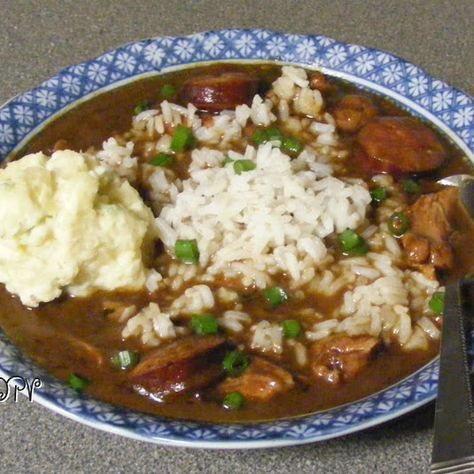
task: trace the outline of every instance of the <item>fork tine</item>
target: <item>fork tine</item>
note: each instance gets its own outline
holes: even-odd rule
[[[449,186],[454,186],[459,187],[463,181],[470,179],[473,179],[472,176],[465,174],[457,174],[459,175],[454,175],[443,178],[437,181],[438,184]]]

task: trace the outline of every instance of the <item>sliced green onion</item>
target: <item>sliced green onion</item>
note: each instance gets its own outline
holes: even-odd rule
[[[301,323],[297,320],[293,320],[289,319],[291,320],[286,320],[282,321],[281,326],[282,327],[284,336],[288,338],[297,338],[301,335],[302,329]]]
[[[383,201],[388,197],[388,193],[386,188],[382,187],[374,189],[371,193],[370,192],[373,201],[377,203],[379,203]]]
[[[271,127],[265,130],[266,137],[266,141],[278,141],[282,143],[284,139],[284,137],[281,131],[276,127]]]
[[[218,324],[216,319],[214,316],[206,314],[194,314],[191,319],[191,325],[196,334],[200,335],[204,335],[215,334],[218,332]]]
[[[243,396],[240,392],[232,392],[225,396],[225,397],[223,401],[223,406],[225,409],[232,410],[236,410],[240,409],[243,405],[245,401],[245,400]]]
[[[359,236],[356,232],[350,229],[347,229],[339,235],[339,239],[343,253],[350,255],[354,255],[359,256],[365,255],[368,251],[368,247],[366,243],[363,238]]]
[[[148,109],[150,105],[148,101],[142,101],[135,106],[134,110],[134,114],[137,115],[144,111]]]
[[[222,167],[224,167],[228,164],[233,162],[235,160],[233,160],[227,156],[226,156],[222,163]]]
[[[196,140],[191,129],[180,124],[179,123],[176,127],[172,136],[172,139],[170,147],[173,151],[177,152],[181,152],[187,150],[191,148],[196,144]]]
[[[79,392],[83,391],[90,383],[91,382],[87,379],[82,377],[74,373],[72,373],[69,377],[68,381],[70,386],[70,387]]]
[[[360,236],[354,231],[350,229],[346,229],[346,230],[342,232],[339,236],[339,240],[343,251],[348,251],[353,248],[360,244],[361,240],[362,240]]]
[[[231,352],[226,355],[223,361],[223,368],[229,375],[234,377],[239,375],[243,373],[248,367],[250,362],[248,356],[242,352],[236,350]]]
[[[168,167],[174,164],[175,160],[173,156],[169,154],[164,153],[160,153],[151,160],[150,163],[151,165],[159,167]]]
[[[282,304],[288,300],[288,297],[286,293],[282,288],[278,287],[272,287],[265,289],[264,294],[265,298],[270,305],[274,309]]]
[[[111,358],[111,362],[114,367],[118,369],[125,370],[132,368],[137,365],[139,360],[139,356],[137,352],[129,350],[124,350],[126,351],[121,351],[116,354]]]
[[[418,194],[421,192],[421,188],[419,184],[415,181],[412,179],[408,179],[403,181],[403,188],[406,193],[413,194]]]
[[[252,137],[252,141],[257,145],[259,145],[268,142],[267,131],[263,129],[257,129],[253,132]]]
[[[302,149],[303,148],[299,140],[293,137],[285,137],[282,143],[282,148],[284,151],[289,153],[298,154]]]
[[[239,175],[243,172],[245,172],[253,170],[256,168],[256,163],[251,160],[235,160],[234,163],[234,169],[235,173]]]
[[[188,240],[182,240],[178,239],[175,244],[175,257],[185,263],[194,264],[199,263],[199,251],[196,239]]]
[[[352,256],[363,256],[367,254],[369,250],[369,249],[365,241],[362,241],[362,242],[345,253]]]
[[[173,84],[166,84],[164,85],[163,85],[160,91],[160,96],[165,99],[169,99],[176,95],[177,89]]]
[[[445,293],[443,292],[434,292],[429,302],[429,307],[436,315],[440,315],[443,314],[444,310],[444,305]]]
[[[390,232],[395,236],[400,236],[404,234],[408,230],[410,226],[410,222],[408,217],[405,213],[401,212],[394,212],[390,217],[388,221],[388,228]]]

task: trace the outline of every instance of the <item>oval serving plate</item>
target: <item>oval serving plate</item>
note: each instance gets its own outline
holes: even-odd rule
[[[146,75],[155,74],[194,63],[213,61],[275,61],[317,68],[330,75],[340,77],[372,91],[388,96],[412,112],[429,120],[447,135],[474,161],[474,107],[472,98],[432,77],[418,67],[384,51],[339,42],[323,36],[292,35],[263,30],[231,29],[201,33],[182,37],[161,37],[128,44],[92,60],[66,68],[38,87],[16,97],[0,108],[0,160],[6,159],[9,154],[57,113],[93,93],[114,87]],[[99,429],[146,441],[167,445],[213,448],[260,448],[309,443],[343,435],[377,425],[411,411],[434,399],[437,391],[438,361],[433,361],[399,383],[359,401],[316,414],[289,420],[252,424],[213,424],[171,420],[134,412],[107,404],[77,393],[36,366],[15,347],[0,330],[0,376],[7,379],[16,375],[32,379],[38,376],[44,384],[36,390],[34,400],[54,411],[74,420]]]

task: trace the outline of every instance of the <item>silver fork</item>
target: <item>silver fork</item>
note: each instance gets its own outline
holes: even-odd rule
[[[431,470],[432,474],[474,473],[474,433],[473,402],[467,353],[466,335],[469,327],[468,318],[468,311],[474,311],[474,304],[472,292],[474,288],[474,278],[469,278],[447,286],[445,294],[445,304],[440,355],[440,367],[438,391],[435,413],[435,423]],[[438,183],[445,185],[458,186],[460,191],[460,201],[473,219],[474,217],[474,178],[468,175],[456,175],[441,179]]]

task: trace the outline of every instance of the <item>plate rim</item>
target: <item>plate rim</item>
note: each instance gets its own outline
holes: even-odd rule
[[[73,420],[108,432],[122,435],[131,438],[166,445],[216,449],[245,449],[297,445],[315,442],[349,434],[389,421],[432,401],[436,396],[437,358],[403,380],[363,399],[329,410],[330,413],[369,400],[378,394],[391,390],[410,380],[417,374],[431,372],[430,380],[435,382],[420,399],[403,404],[386,414],[375,415],[359,422],[341,426],[325,433],[303,435],[299,438],[283,437],[258,439],[258,437],[245,439],[206,439],[205,436],[194,439],[188,436],[154,435],[139,433],[135,430],[113,423],[109,420],[102,421],[90,418],[83,413],[77,414],[66,406],[62,407],[53,395],[38,392],[34,400],[53,411]],[[248,35],[254,38],[261,36],[273,37],[287,44],[291,37],[311,41],[315,44],[319,41],[326,41],[332,46],[340,46],[346,51],[357,50],[357,54],[384,55],[407,67],[412,67],[429,82],[440,84],[441,90],[446,90],[465,98],[470,105],[473,99],[465,92],[433,77],[423,69],[392,53],[379,49],[339,41],[323,35],[291,34],[262,29],[233,29],[212,30],[181,36],[159,36],[130,42],[102,54],[96,57],[64,68],[39,85],[16,95],[0,106],[0,119],[2,112],[22,104],[25,98],[45,88],[50,81],[59,80],[73,71],[98,62],[108,55],[115,55],[137,45],[143,44],[150,45],[165,42],[194,41],[198,42],[213,35],[222,39],[231,34],[235,37]],[[432,111],[428,110],[421,104],[376,82],[360,77],[373,90],[380,86],[385,88],[390,96],[397,94],[429,115],[430,121],[439,121],[447,130],[442,131],[461,141],[471,161],[473,161],[474,141],[474,124],[470,123],[467,136],[472,142],[468,142]],[[91,94],[97,94],[111,88],[119,87],[124,80],[131,81],[136,80],[141,73],[134,73],[123,79],[114,80],[92,90],[86,94],[66,102],[65,107],[72,107],[80,100],[85,100]],[[339,70],[343,76],[350,73],[319,64],[315,56],[311,62],[279,59],[285,63],[326,70],[336,76]],[[12,373],[5,369],[2,350],[14,348],[12,343],[6,341],[6,336],[0,330],[0,376],[11,377]],[[0,161],[2,154],[10,154],[20,147],[26,136],[36,132],[45,122],[44,116],[9,149],[8,153],[2,152],[0,140]],[[191,430],[207,429],[215,424],[164,419],[163,424],[185,424],[194,426]],[[42,372],[15,348],[16,352],[16,362],[26,366],[28,372],[32,367],[35,372]],[[267,53],[267,57],[255,58],[235,58],[236,61],[258,60],[263,61],[279,60]],[[92,397],[75,394],[72,399],[88,400],[94,404],[102,406],[109,404],[93,401]],[[64,106],[61,106],[45,117],[48,121],[64,111]],[[259,426],[277,425],[278,422],[244,424],[254,430]],[[179,63],[183,67],[193,65],[198,61],[192,60]],[[147,71],[151,74],[163,72],[163,66]],[[215,62],[223,59],[219,57],[208,59],[204,62]],[[302,419],[284,420],[291,425]],[[313,414],[302,418],[310,420],[318,416]],[[220,424],[218,426],[232,426],[232,424]],[[118,409],[122,411],[134,413],[130,410]],[[52,377],[45,376],[46,381]],[[143,415],[149,419],[151,415]]]

